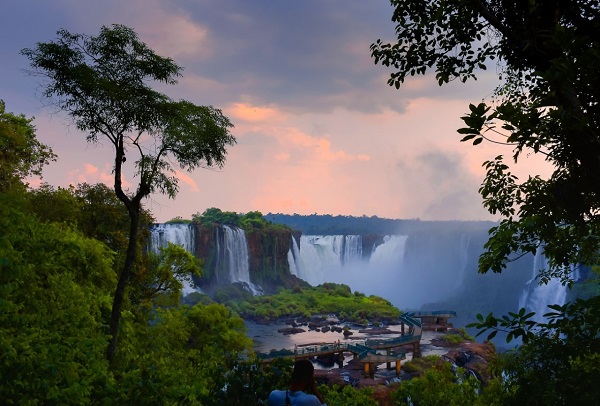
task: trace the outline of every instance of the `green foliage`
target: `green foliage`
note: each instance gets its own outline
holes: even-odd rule
[[[350,320],[359,321],[381,319],[397,319],[401,312],[388,301],[376,296],[367,297],[360,293],[352,295],[350,288],[346,285],[330,283],[326,283],[319,286],[293,290],[281,289],[275,295],[250,297],[247,301],[235,305],[240,315],[264,320],[272,320],[286,316],[308,316],[318,314],[346,314]]]
[[[373,397],[373,390],[369,388],[357,388],[347,385],[342,387],[336,386],[332,386],[320,385],[318,389],[328,406],[345,406],[349,405],[356,406],[376,406],[379,404]]]
[[[140,244],[135,252],[137,267],[122,310],[121,342],[111,369],[106,359],[106,351],[113,298],[117,277],[115,262],[122,261],[128,248],[127,240],[128,214],[112,191],[105,186],[84,184],[64,189],[45,185],[32,191],[19,186],[0,191],[0,350],[0,404],[134,404],[144,405],[167,404],[214,405],[212,395],[218,392],[241,354],[251,356],[251,341],[246,337],[244,322],[224,306],[211,303],[202,295],[195,306],[177,306],[181,282],[177,279],[199,273],[198,261],[180,247],[170,245],[156,255],[144,252],[142,245],[147,234],[139,231]],[[140,227],[151,223],[151,215],[142,209]]]
[[[120,398],[122,403],[133,404],[180,404],[207,405],[211,395],[222,388],[224,370],[230,370],[235,364],[240,353],[250,351],[251,342],[246,336],[243,320],[230,314],[229,310],[219,304],[210,304],[157,310],[150,324],[145,320],[136,321],[133,314],[125,315],[123,322],[123,330],[127,332],[120,347],[119,356],[120,371],[122,378]]]
[[[548,268],[539,270],[540,284],[556,278],[569,287],[572,282],[574,265],[594,266],[599,262],[600,236],[600,134],[597,130],[600,122],[600,74],[597,67],[600,63],[600,4],[591,0],[565,2],[547,1],[490,1],[436,0],[427,2],[392,0],[398,42],[389,44],[378,41],[370,47],[376,62],[395,69],[387,83],[399,87],[408,75],[423,74],[433,69],[440,85],[457,78],[463,81],[475,77],[475,71],[494,59],[501,61],[497,70],[502,84],[496,90],[492,101],[469,105],[469,113],[462,117],[466,127],[458,129],[463,141],[477,145],[487,140],[512,147],[512,160],[516,163],[525,155],[538,154],[553,168],[552,174],[546,178],[533,174],[524,180],[517,179],[501,154],[483,163],[486,175],[479,191],[489,212],[503,217],[490,231],[490,238],[479,261],[479,272],[502,272],[507,263],[528,253],[535,254],[541,250],[548,261]],[[490,332],[489,339],[499,331],[506,332],[508,341],[519,337],[524,344],[502,366],[509,377],[502,390],[508,404],[586,404],[597,400],[598,394],[592,382],[596,374],[583,375],[598,354],[598,296],[561,306],[551,305],[546,322],[539,323],[525,309],[500,317],[478,315],[471,327]]]
[[[411,405],[418,406],[451,405],[455,406],[462,405],[469,406],[477,404],[479,386],[479,381],[465,372],[461,367],[453,371],[451,364],[446,362],[442,362],[437,364],[432,368],[426,370],[421,377],[402,382],[397,390],[392,393],[392,398],[394,405]]]
[[[56,156],[49,147],[39,142],[35,135],[35,128],[32,123],[33,118],[29,119],[22,115],[16,115],[5,111],[5,102],[0,99],[0,192],[4,192],[13,187],[20,186],[27,176],[41,176],[43,167],[51,162],[56,160]]]
[[[165,247],[161,247],[158,254],[148,253],[146,266],[141,267],[135,278],[135,291],[132,299],[139,305],[145,305],[149,308],[156,306],[177,305],[181,299],[181,291],[184,281],[193,284],[192,275],[201,276],[202,262],[197,258],[180,246],[170,243]]]
[[[192,216],[192,221],[205,226],[209,226],[218,224],[238,227],[248,231],[256,229],[289,229],[289,227],[272,223],[264,218],[261,212],[257,211],[252,211],[244,214],[240,214],[233,212],[224,211],[213,207],[205,210],[202,214],[197,213]]]
[[[233,126],[220,110],[210,106],[197,106],[185,100],[173,101],[167,96],[154,90],[150,85],[155,83],[176,84],[182,70],[172,59],[159,56],[137,37],[133,30],[120,24],[110,27],[103,26],[97,36],[73,34],[63,29],[58,32],[57,41],[37,44],[35,48],[20,51],[29,59],[33,73],[44,79],[42,94],[61,110],[69,114],[79,130],[87,132],[87,142],[98,143],[101,136],[110,142],[114,153],[114,192],[125,208],[129,217],[128,245],[115,292],[109,328],[111,337],[107,353],[108,360],[112,363],[115,357],[121,315],[131,277],[135,271],[142,199],[157,191],[174,199],[178,191],[178,180],[175,174],[176,168],[191,171],[199,167],[222,167],[225,161],[226,147],[235,144],[235,139],[228,130]],[[133,195],[123,189],[123,173],[128,153],[137,154],[133,171],[139,182]]]
[[[456,333],[446,334],[442,337],[442,339],[455,345],[462,343],[466,341],[474,341],[474,338],[468,334],[464,328],[460,328],[462,329],[460,331]]]
[[[103,243],[85,237],[79,232],[68,227],[38,222],[35,218],[14,205],[12,197],[0,193],[0,349],[0,404],[34,404],[38,402],[57,404],[87,404],[98,395],[102,388],[111,384],[112,379],[103,356],[106,346],[106,332],[104,321],[110,310],[110,294],[116,282],[111,262],[114,255]]]
[[[440,361],[440,357],[436,355],[429,355],[423,357],[413,358],[402,365],[402,368],[405,372],[419,374],[417,375],[422,375],[424,371],[430,369]]]
[[[507,341],[520,338],[524,344],[517,351],[503,355],[500,359],[500,363],[496,368],[504,372],[505,379],[503,389],[511,404],[527,404],[535,401],[550,405],[559,404],[587,404],[600,396],[600,392],[597,386],[598,373],[590,369],[600,353],[600,296],[585,300],[580,300],[560,306],[556,305],[549,306],[550,310],[546,315],[547,322],[539,323],[532,320],[533,314],[522,309],[518,312],[499,318],[489,315],[485,318],[478,314],[478,321],[470,326],[480,329],[479,335],[491,329],[488,338],[494,336],[497,331],[508,332]]]

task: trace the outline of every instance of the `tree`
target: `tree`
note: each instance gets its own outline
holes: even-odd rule
[[[10,194],[0,193],[0,349],[0,404],[69,404],[76,405],[98,403],[105,393],[110,393],[114,380],[102,355],[106,347],[105,317],[109,314],[111,293],[116,285],[116,279],[112,268],[113,252],[100,242],[86,237],[78,231],[66,225],[39,221]]]
[[[5,112],[5,102],[0,99],[0,192],[5,192],[16,185],[22,185],[23,180],[27,177],[32,175],[41,176],[42,168],[51,161],[55,161],[56,157],[51,148],[39,142],[35,136],[35,128],[32,123],[33,119],[29,119],[22,115],[17,115]]]
[[[35,48],[21,50],[29,60],[33,73],[45,79],[42,95],[55,106],[69,115],[78,129],[87,133],[87,142],[97,143],[102,136],[110,142],[114,153],[114,192],[126,208],[130,220],[127,252],[114,296],[109,326],[111,338],[107,352],[107,359],[114,364],[122,308],[130,278],[135,271],[135,257],[137,249],[142,199],[157,191],[174,199],[179,189],[173,161],[182,169],[191,171],[199,167],[224,166],[227,146],[236,143],[229,131],[232,125],[219,109],[209,106],[198,106],[186,100],[176,101],[152,89],[150,84],[157,82],[174,85],[182,70],[172,59],[159,56],[137,37],[133,30],[122,25],[102,26],[98,36],[68,33],[65,29],[58,31],[57,41],[37,44]],[[123,190],[123,170],[129,153],[137,154],[133,171],[138,180],[136,191]]]
[[[490,213],[502,215],[501,223],[490,230],[490,238],[479,261],[479,272],[501,272],[509,260],[542,249],[550,265],[539,273],[541,284],[558,277],[565,284],[571,284],[573,266],[597,264],[600,245],[600,106],[598,98],[600,85],[600,3],[589,0],[457,0],[407,1],[392,0],[398,43],[390,44],[379,40],[370,47],[376,62],[394,69],[387,83],[399,88],[408,76],[434,71],[440,85],[456,79],[464,81],[475,78],[477,69],[485,69],[490,60],[497,60],[501,85],[496,90],[492,101],[469,105],[469,113],[462,118],[466,126],[457,131],[463,135],[462,141],[472,141],[475,146],[484,141],[499,142],[513,147],[512,157],[516,164],[523,154],[541,154],[554,170],[547,179],[534,175],[521,182],[511,171],[502,154],[483,163],[487,173],[480,189],[484,205]],[[522,338],[523,344],[513,357],[506,358],[502,368],[511,375],[504,394],[516,404],[539,402],[546,404],[584,403],[598,397],[591,366],[598,360],[597,334],[600,303],[596,297],[561,306],[550,306],[549,321],[538,323],[524,309],[500,318],[479,316],[474,326],[481,330],[506,331],[509,338]],[[562,396],[553,396],[555,387],[561,391]]]
[[[470,112],[463,117],[466,127],[458,130],[464,136],[462,141],[472,141],[475,146],[484,140],[499,141],[512,146],[515,163],[523,153],[541,154],[555,169],[549,179],[533,176],[520,183],[501,156],[484,162],[487,173],[480,190],[486,208],[493,214],[500,214],[503,218],[499,225],[491,229],[491,236],[479,263],[479,272],[500,272],[513,257],[535,252],[540,246],[550,262],[550,268],[541,273],[542,282],[557,276],[568,284],[573,264],[591,264],[596,262],[600,240],[596,237],[600,230],[600,134],[598,130],[600,122],[600,74],[596,68],[600,62],[600,4],[590,0],[540,0],[536,1],[468,0],[390,1],[395,9],[392,20],[396,23],[397,43],[391,44],[379,40],[370,47],[376,62],[394,69],[387,83],[398,88],[409,75],[424,74],[433,69],[440,85],[456,79],[463,81],[474,78],[477,69],[485,69],[489,60],[497,60],[502,84],[496,91],[494,101],[470,106]]]

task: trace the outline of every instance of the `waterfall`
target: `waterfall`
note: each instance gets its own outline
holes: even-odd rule
[[[243,229],[222,225],[224,232],[223,241],[222,245],[217,231],[216,245],[219,261],[222,259],[223,266],[226,271],[230,283],[242,283],[244,287],[254,295],[259,295],[263,293],[261,287],[250,282],[249,263],[249,257],[246,237]]]
[[[402,262],[404,258],[405,246],[407,236],[388,235],[384,237],[382,244],[374,248],[368,263],[374,266],[383,266],[387,267],[392,266],[399,266]]]
[[[566,301],[567,295],[568,287],[562,284],[560,280],[556,278],[552,278],[547,284],[540,285],[538,281],[539,270],[548,269],[548,261],[543,254],[543,248],[538,246],[533,262],[533,270],[531,279],[526,284],[521,294],[519,301],[519,308],[525,308],[536,313],[533,319],[538,322],[544,321],[543,315],[549,311],[548,305],[553,304],[564,305]],[[577,274],[573,277],[577,280]]]
[[[358,235],[347,235],[344,239],[344,247],[343,262],[344,264],[353,262],[362,258],[363,251],[362,248],[362,236]]]
[[[472,243],[469,233],[423,234],[416,235],[388,235],[383,237],[383,241],[375,244],[371,251],[365,255],[363,251],[363,238],[359,235],[301,235],[298,251],[295,239],[288,254],[290,272],[314,286],[327,282],[343,283],[350,286],[352,290],[383,297],[400,309],[416,309],[429,302],[446,298],[454,294],[461,285],[469,267],[473,265],[469,258],[469,248]]]
[[[159,224],[155,225],[151,228],[150,247],[151,252],[158,254],[160,248],[166,247],[170,243],[181,246],[188,252],[193,254],[194,244],[192,228],[189,224],[183,223],[174,223],[172,224]],[[200,291],[186,280],[179,280],[183,283],[182,291],[183,297],[193,292]]]
[[[362,237],[358,235],[303,235],[300,239],[299,249],[295,240],[292,236],[292,246],[288,254],[288,259],[290,267],[290,272],[314,286],[330,281],[328,274],[334,271],[339,271],[346,265],[351,265],[362,258]]]
[[[166,247],[169,242],[181,246],[188,252],[193,253],[193,240],[192,229],[189,224],[181,223],[174,224],[156,224],[151,229],[151,238],[150,248],[152,252],[157,253],[159,252],[159,248]]]

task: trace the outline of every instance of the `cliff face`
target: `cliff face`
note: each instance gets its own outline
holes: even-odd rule
[[[251,280],[266,289],[271,290],[275,290],[277,286],[285,286],[287,281],[291,275],[288,260],[288,254],[292,241],[292,231],[285,229],[254,229],[246,233],[248,245],[249,261],[249,268]]]
[[[295,278],[290,273],[287,255],[292,241],[292,231],[281,227],[260,229],[253,229],[245,233],[248,251],[248,269],[251,282],[259,285],[268,292],[274,291],[280,286],[288,287],[295,284]],[[202,260],[204,264],[203,271],[203,277],[196,282],[204,288],[211,289],[229,282],[228,261],[220,257],[219,247],[224,248],[224,233],[221,226],[205,226],[197,224],[194,230],[194,255]]]

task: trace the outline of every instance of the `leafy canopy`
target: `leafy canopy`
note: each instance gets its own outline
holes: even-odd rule
[[[408,76],[434,71],[440,85],[455,79],[463,81],[474,78],[477,69],[485,69],[490,60],[495,60],[501,82],[491,101],[472,104],[463,119],[465,126],[457,131],[476,146],[484,141],[498,142],[512,147],[512,159],[517,163],[524,154],[541,154],[554,170],[547,179],[533,174],[523,181],[513,174],[502,154],[484,162],[486,176],[479,191],[489,213],[502,215],[502,222],[490,230],[490,238],[479,261],[479,272],[501,272],[509,261],[517,257],[542,250],[549,263],[548,269],[540,269],[539,276],[542,283],[558,277],[565,285],[572,282],[573,265],[596,265],[600,249],[600,115],[600,71],[600,3],[594,0],[540,0],[526,1],[482,0],[392,0],[398,42],[391,44],[379,40],[370,47],[375,61],[393,69],[388,83],[399,88]],[[521,338],[524,344],[511,356],[502,357],[500,369],[505,374],[496,387],[505,404],[586,404],[598,398],[597,374],[590,372],[598,357],[598,311],[600,303],[596,297],[563,305],[551,305],[546,322],[535,322],[532,314],[524,309],[499,318],[478,315],[478,321],[470,325],[483,331],[491,330],[490,339],[500,330],[508,333],[507,339]]]
[[[228,145],[233,145],[236,139],[228,132],[232,124],[219,110],[211,106],[198,106],[185,100],[175,101],[151,88],[152,83],[176,84],[182,70],[172,59],[159,56],[142,42],[133,30],[122,25],[102,26],[99,36],[73,34],[61,29],[55,42],[38,43],[36,48],[21,50],[30,61],[33,74],[46,79],[42,95],[59,109],[68,113],[79,130],[86,132],[88,141],[97,142],[99,136],[107,137],[115,148],[115,188],[121,188],[121,168],[130,149],[140,156],[135,163],[139,180],[138,192],[144,196],[157,190],[173,198],[178,190],[173,162],[183,169],[190,171],[200,166],[223,166]]]
[[[600,135],[597,130],[600,123],[600,75],[597,68],[600,61],[600,7],[597,1],[542,1],[462,0],[404,1],[392,0],[397,43],[376,42],[370,47],[374,61],[394,69],[387,83],[398,88],[408,76],[434,71],[440,85],[456,79],[463,81],[474,78],[478,69],[485,69],[490,60],[495,60],[502,85],[497,88],[493,100],[470,106],[470,112],[462,118],[467,126],[459,130],[465,140],[476,145],[486,140],[512,145],[514,161],[518,161],[522,154],[541,154],[555,169],[547,180],[535,175],[522,182],[513,174],[501,155],[484,163],[487,173],[480,190],[486,208],[493,214],[501,214],[503,221],[491,230],[491,237],[480,260],[479,272],[500,272],[515,254],[534,253],[540,246],[550,261],[550,270],[542,274],[542,280],[559,276],[566,282],[570,280],[571,264],[593,264],[597,258],[600,230]]]
[[[154,83],[176,84],[182,70],[173,60],[158,55],[137,37],[133,30],[121,24],[109,27],[103,26],[97,36],[70,33],[64,29],[59,31],[57,41],[37,44],[35,48],[21,50],[22,54],[29,59],[33,74],[44,79],[42,95],[60,110],[68,113],[79,130],[86,132],[88,142],[97,143],[100,135],[109,140],[114,151],[114,192],[126,208],[129,218],[128,246],[114,296],[110,326],[110,341],[107,353],[108,360],[114,365],[122,307],[127,298],[126,290],[135,271],[140,225],[141,200],[156,191],[174,198],[178,191],[176,168],[191,171],[202,166],[222,166],[225,160],[226,146],[235,144],[235,139],[229,131],[233,124],[219,110],[211,106],[198,106],[186,100],[175,101],[150,87]],[[129,152],[137,156],[132,175],[138,179],[137,190],[133,193],[123,189],[123,173]]]
[[[11,188],[22,184],[26,177],[35,175],[41,177],[42,167],[57,159],[51,148],[39,142],[35,135],[35,128],[32,123],[33,118],[29,119],[24,116],[6,112],[5,102],[0,99],[0,191],[4,192]]]

